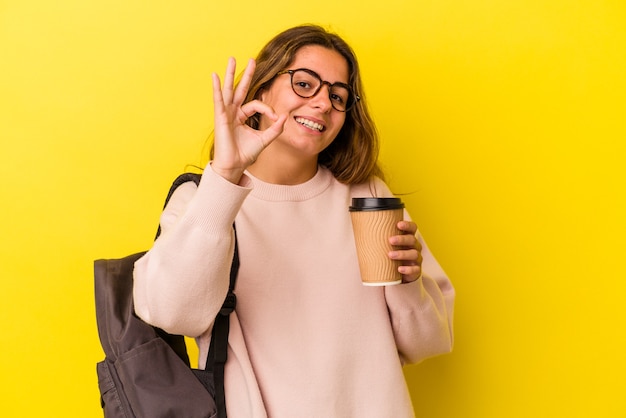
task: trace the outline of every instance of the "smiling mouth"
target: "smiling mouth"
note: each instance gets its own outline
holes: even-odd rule
[[[296,117],[295,120],[298,123],[310,129],[315,130],[319,132],[321,132],[324,130],[324,126],[320,124],[310,120],[300,117]]]

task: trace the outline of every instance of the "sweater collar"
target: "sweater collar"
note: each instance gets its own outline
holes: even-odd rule
[[[246,174],[251,180],[253,185],[251,196],[262,200],[271,201],[304,201],[312,198],[324,192],[331,184],[334,178],[331,172],[325,167],[319,166],[316,174],[309,180],[303,183],[296,185],[282,185],[267,183],[260,180],[247,171]]]

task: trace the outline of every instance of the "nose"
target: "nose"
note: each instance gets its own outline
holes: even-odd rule
[[[327,82],[323,82],[320,88],[314,96],[310,98],[310,102],[312,106],[319,108],[325,113],[330,111],[332,108],[332,103],[330,99],[330,91],[331,85]]]

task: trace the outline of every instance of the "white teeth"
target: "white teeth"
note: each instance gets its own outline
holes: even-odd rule
[[[304,118],[299,117],[295,119],[296,121],[297,122],[309,128],[317,130],[321,132],[323,129],[323,125],[317,123],[306,119]]]

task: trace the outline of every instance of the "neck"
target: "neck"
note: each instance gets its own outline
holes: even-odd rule
[[[255,163],[248,167],[248,171],[255,177],[264,182],[272,184],[291,185],[301,184],[313,178],[317,172],[317,156],[303,160],[280,158],[275,155],[261,153]]]

